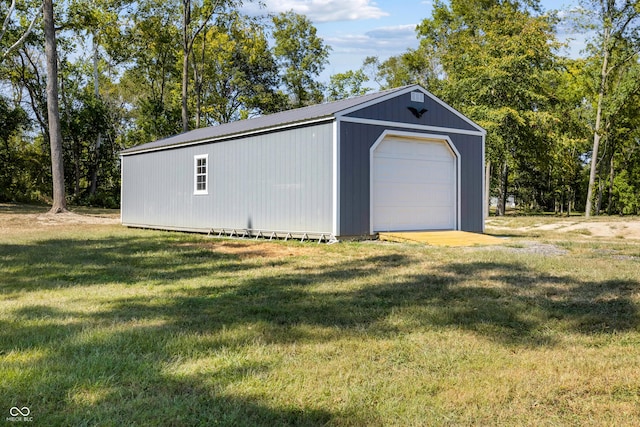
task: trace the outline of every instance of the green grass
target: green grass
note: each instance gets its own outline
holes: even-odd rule
[[[8,418],[11,406],[29,407],[35,425],[65,425],[249,425],[636,425],[640,415],[640,241],[590,238],[579,233],[533,235],[518,231],[504,248],[435,248],[412,244],[358,243],[319,245],[313,243],[216,240],[198,235],[126,229],[115,225],[33,226],[15,209],[0,214],[0,411]],[[558,257],[526,251],[532,241],[565,249],[567,253]]]

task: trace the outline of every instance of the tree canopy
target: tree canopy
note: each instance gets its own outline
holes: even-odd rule
[[[566,57],[558,38],[559,13],[542,9],[538,0],[435,0],[431,15],[422,17],[415,31],[420,45],[387,58],[367,57],[360,69],[343,71],[321,81],[331,50],[307,17],[291,12],[261,17],[241,15],[241,0],[63,0],[53,3],[54,33],[45,33],[43,3],[33,0],[1,2],[0,7],[0,88],[0,201],[53,201],[53,192],[62,175],[65,202],[118,207],[120,181],[118,151],[194,128],[213,125],[302,106],[361,95],[375,89],[418,83],[487,129],[486,154],[491,194],[497,201],[497,213],[505,214],[507,198],[514,197],[520,209],[565,212],[584,209],[587,213],[640,214],[640,42],[640,7],[632,0],[583,0],[582,8],[572,11],[574,27],[592,35],[580,59]],[[53,34],[56,40],[54,64],[43,54]],[[59,126],[51,128],[53,100],[59,102]],[[53,76],[46,64],[56,65],[58,77]],[[54,137],[58,132],[60,158]]]

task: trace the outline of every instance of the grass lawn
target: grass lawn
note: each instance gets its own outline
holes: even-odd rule
[[[533,224],[532,218],[491,219],[498,235],[510,235],[500,247],[448,248],[377,242],[326,244],[215,239],[200,235],[129,229],[106,223],[54,223],[38,221],[38,210],[0,205],[0,424],[17,425],[6,420],[12,407],[29,408],[34,425],[121,425],[228,426],[331,425],[343,426],[422,425],[639,425],[640,413],[640,240],[596,237],[581,232],[522,231],[522,224]]]

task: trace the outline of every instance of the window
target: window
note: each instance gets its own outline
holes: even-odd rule
[[[413,102],[424,103],[424,94],[421,92],[411,92],[411,101]]]
[[[201,195],[208,194],[208,155],[198,155],[194,157],[194,175],[195,177],[194,182],[194,194]]]

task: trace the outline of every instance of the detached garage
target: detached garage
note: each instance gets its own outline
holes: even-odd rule
[[[484,152],[485,130],[419,86],[413,85],[340,101],[303,108],[192,131],[122,151],[122,222],[125,226],[251,236],[315,238],[368,238],[385,231],[442,230],[484,231]]]

